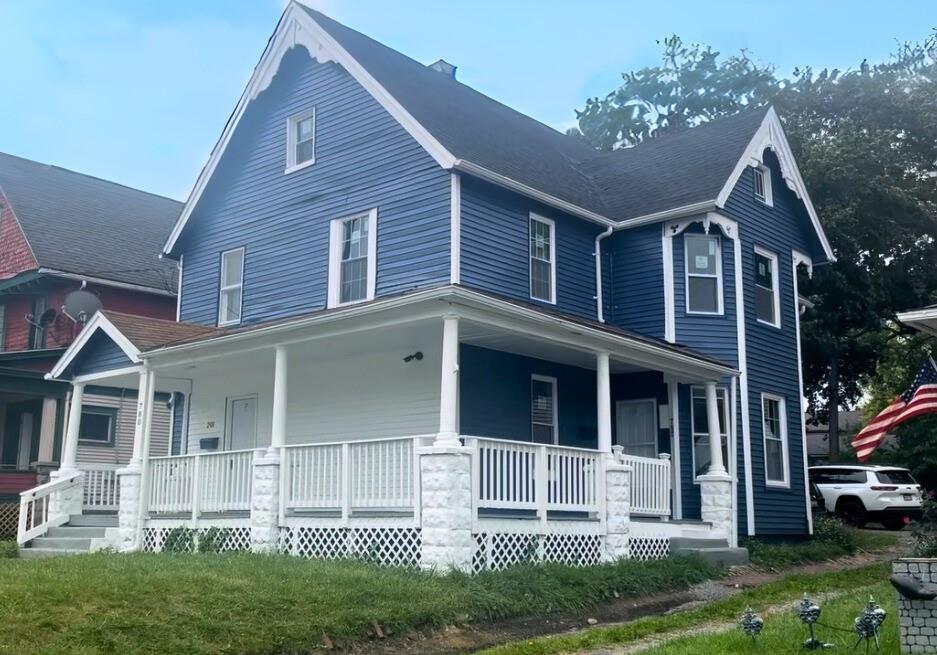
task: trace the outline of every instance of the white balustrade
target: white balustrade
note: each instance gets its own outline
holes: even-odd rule
[[[535,510],[542,521],[546,521],[547,511],[565,511],[591,513],[600,513],[604,492],[604,474],[600,452],[594,450],[476,437],[465,437],[466,446],[472,449],[474,497],[478,508],[496,509]]]
[[[670,456],[665,454],[655,458],[649,458],[623,454],[620,461],[631,467],[631,513],[636,515],[669,517],[671,513],[671,499],[672,477]]]
[[[119,465],[109,464],[80,464],[79,468],[84,474],[83,499],[82,506],[83,510],[96,511],[117,511],[119,507],[119,483],[116,473]]]
[[[287,446],[282,449],[281,468],[281,511],[328,510],[340,511],[346,519],[354,510],[385,510],[400,511],[413,510],[419,495],[419,468],[416,461],[415,446],[429,438],[421,436],[362,441],[355,441]]]
[[[57,510],[56,503],[61,495],[72,491],[81,485],[83,475],[80,470],[20,493],[20,510],[17,535],[17,541],[21,546],[31,539],[45,535],[50,528],[62,525],[68,521],[69,516]]]
[[[249,511],[251,502],[252,466],[253,450],[242,450],[190,455],[150,458],[149,463],[149,490],[147,510],[153,514],[191,514],[195,519],[202,513],[215,513],[235,511]]]

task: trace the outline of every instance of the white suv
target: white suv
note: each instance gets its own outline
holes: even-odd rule
[[[921,517],[922,499],[921,488],[907,469],[882,466],[842,465],[826,465],[809,467],[809,478],[812,496],[820,508],[839,515],[852,524],[861,526],[868,522],[879,522],[890,530],[900,530],[909,519],[917,519]]]

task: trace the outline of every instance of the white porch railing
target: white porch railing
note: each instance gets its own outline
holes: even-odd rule
[[[109,464],[79,464],[80,470],[84,472],[83,500],[82,505],[83,510],[96,511],[115,511],[119,509],[119,483],[116,473],[119,465]]]
[[[280,484],[281,519],[288,512],[324,510],[340,511],[343,518],[348,518],[353,510],[415,511],[419,494],[419,466],[416,456],[416,447],[429,438],[420,436],[373,440],[287,446],[282,449]]]
[[[601,464],[601,453],[594,450],[476,437],[465,437],[465,443],[473,452],[473,493],[478,509],[508,509],[536,511],[541,520],[546,520],[548,511],[567,511],[599,514],[604,503],[604,470]]]
[[[631,513],[635,515],[669,517],[671,513],[672,470],[670,456],[664,453],[657,458],[649,458],[623,454],[620,461],[632,468],[631,481]]]
[[[44,535],[50,528],[62,525],[68,521],[69,517],[66,513],[60,512],[56,506],[57,498],[63,493],[80,486],[82,482],[82,473],[74,470],[70,475],[43,484],[21,493],[20,498],[20,509],[17,536],[17,543],[22,545],[34,538]]]
[[[159,457],[149,459],[149,489],[147,509],[152,514],[191,514],[195,517],[202,513],[212,513],[250,510],[251,498],[253,450],[242,450],[179,456]]]

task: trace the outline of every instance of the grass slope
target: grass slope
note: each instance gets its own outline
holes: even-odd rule
[[[685,588],[717,574],[701,560],[684,558],[646,563],[629,561],[586,569],[557,566],[518,567],[497,574],[436,576],[412,571],[374,568],[360,563],[308,561],[290,557],[246,555],[130,555],[98,554],[47,560],[0,560],[0,653],[89,655],[93,653],[145,654],[156,653],[276,655],[311,649],[321,644],[323,632],[339,643],[363,638],[373,621],[398,633],[409,629],[505,617],[538,615],[593,606],[616,592],[625,597]]]

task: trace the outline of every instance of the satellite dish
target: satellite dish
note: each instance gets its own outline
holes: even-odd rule
[[[50,308],[44,312],[39,318],[39,325],[44,327],[54,322],[58,312],[54,309]]]
[[[97,295],[84,289],[80,289],[71,292],[66,295],[62,311],[71,319],[76,322],[86,322],[103,306]]]

